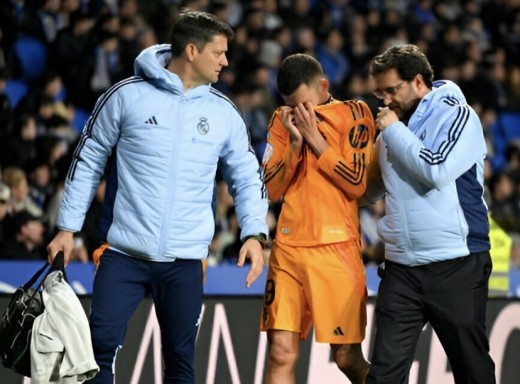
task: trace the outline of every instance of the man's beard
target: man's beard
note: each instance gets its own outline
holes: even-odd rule
[[[410,107],[405,110],[405,109],[402,110],[403,114],[400,120],[406,125],[408,125],[408,122],[411,117],[415,111],[421,100],[420,98],[417,98],[414,102],[410,104]]]

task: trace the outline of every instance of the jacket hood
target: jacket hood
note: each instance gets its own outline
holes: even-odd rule
[[[444,98],[452,101],[457,101],[458,104],[467,104],[465,97],[458,85],[449,80],[438,80],[433,82],[432,91],[425,95],[419,104],[413,115],[417,118],[423,118],[430,115],[435,110],[430,108],[431,103],[441,103]]]
[[[182,81],[177,75],[166,68],[171,59],[171,48],[170,44],[158,44],[145,49],[136,57],[134,64],[134,69],[135,75],[152,82],[156,87],[178,94],[183,94],[184,92]],[[208,93],[210,89],[210,84],[198,86],[187,91],[185,96],[202,96]]]
[[[432,101],[437,101],[443,98],[455,99],[461,104],[466,104],[466,99],[458,85],[453,82],[449,80],[439,80],[433,82],[432,92],[431,93]]]

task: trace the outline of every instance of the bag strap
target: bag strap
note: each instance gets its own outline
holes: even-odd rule
[[[25,291],[32,287],[45,271],[48,270],[46,274],[50,271],[50,264],[46,263],[32,276],[32,278],[24,284],[23,289]],[[40,282],[38,285],[35,290],[37,290],[41,285],[43,280],[42,278]]]
[[[34,285],[46,271],[45,277],[53,270],[60,270],[63,274],[66,281],[67,279],[65,273],[64,256],[63,251],[59,251],[54,259],[52,265],[47,262],[33,275],[31,279],[24,284],[23,289],[25,291],[34,286]],[[42,277],[38,284],[35,288],[37,291],[43,283],[44,279]]]

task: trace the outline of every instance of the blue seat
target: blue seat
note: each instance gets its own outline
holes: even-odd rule
[[[81,134],[86,123],[90,115],[88,112],[80,108],[75,107],[74,114],[72,125],[75,131],[79,134]]]
[[[38,80],[47,68],[48,51],[46,45],[36,38],[29,36],[22,36],[13,43],[12,53],[14,61],[17,65],[19,72],[15,75],[17,79],[21,80],[30,85],[34,84],[36,80]]]
[[[27,84],[22,81],[14,79],[7,79],[4,91],[6,95],[13,110],[17,105],[20,100],[27,94],[28,88]]]
[[[492,167],[496,171],[501,170],[506,164],[505,151],[509,143],[515,140],[520,140],[520,113],[509,111],[505,111],[498,114],[495,122],[490,126],[489,131],[492,139],[495,155],[490,159]]]

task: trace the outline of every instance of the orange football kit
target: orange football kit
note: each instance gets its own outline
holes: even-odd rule
[[[275,111],[269,125],[268,140],[263,160],[264,175],[270,201],[283,200],[270,259],[259,330],[277,329],[300,333],[301,339],[305,339],[313,324],[317,342],[340,344],[360,343],[364,338],[366,323],[366,288],[365,271],[361,256],[358,206],[356,199],[365,192],[367,177],[367,163],[370,159],[375,135],[375,125],[369,107],[362,101],[339,101],[331,98],[329,102],[314,108],[318,121],[318,129],[330,146],[318,159],[305,142],[299,155],[292,152],[289,135],[280,120],[280,110]]]

